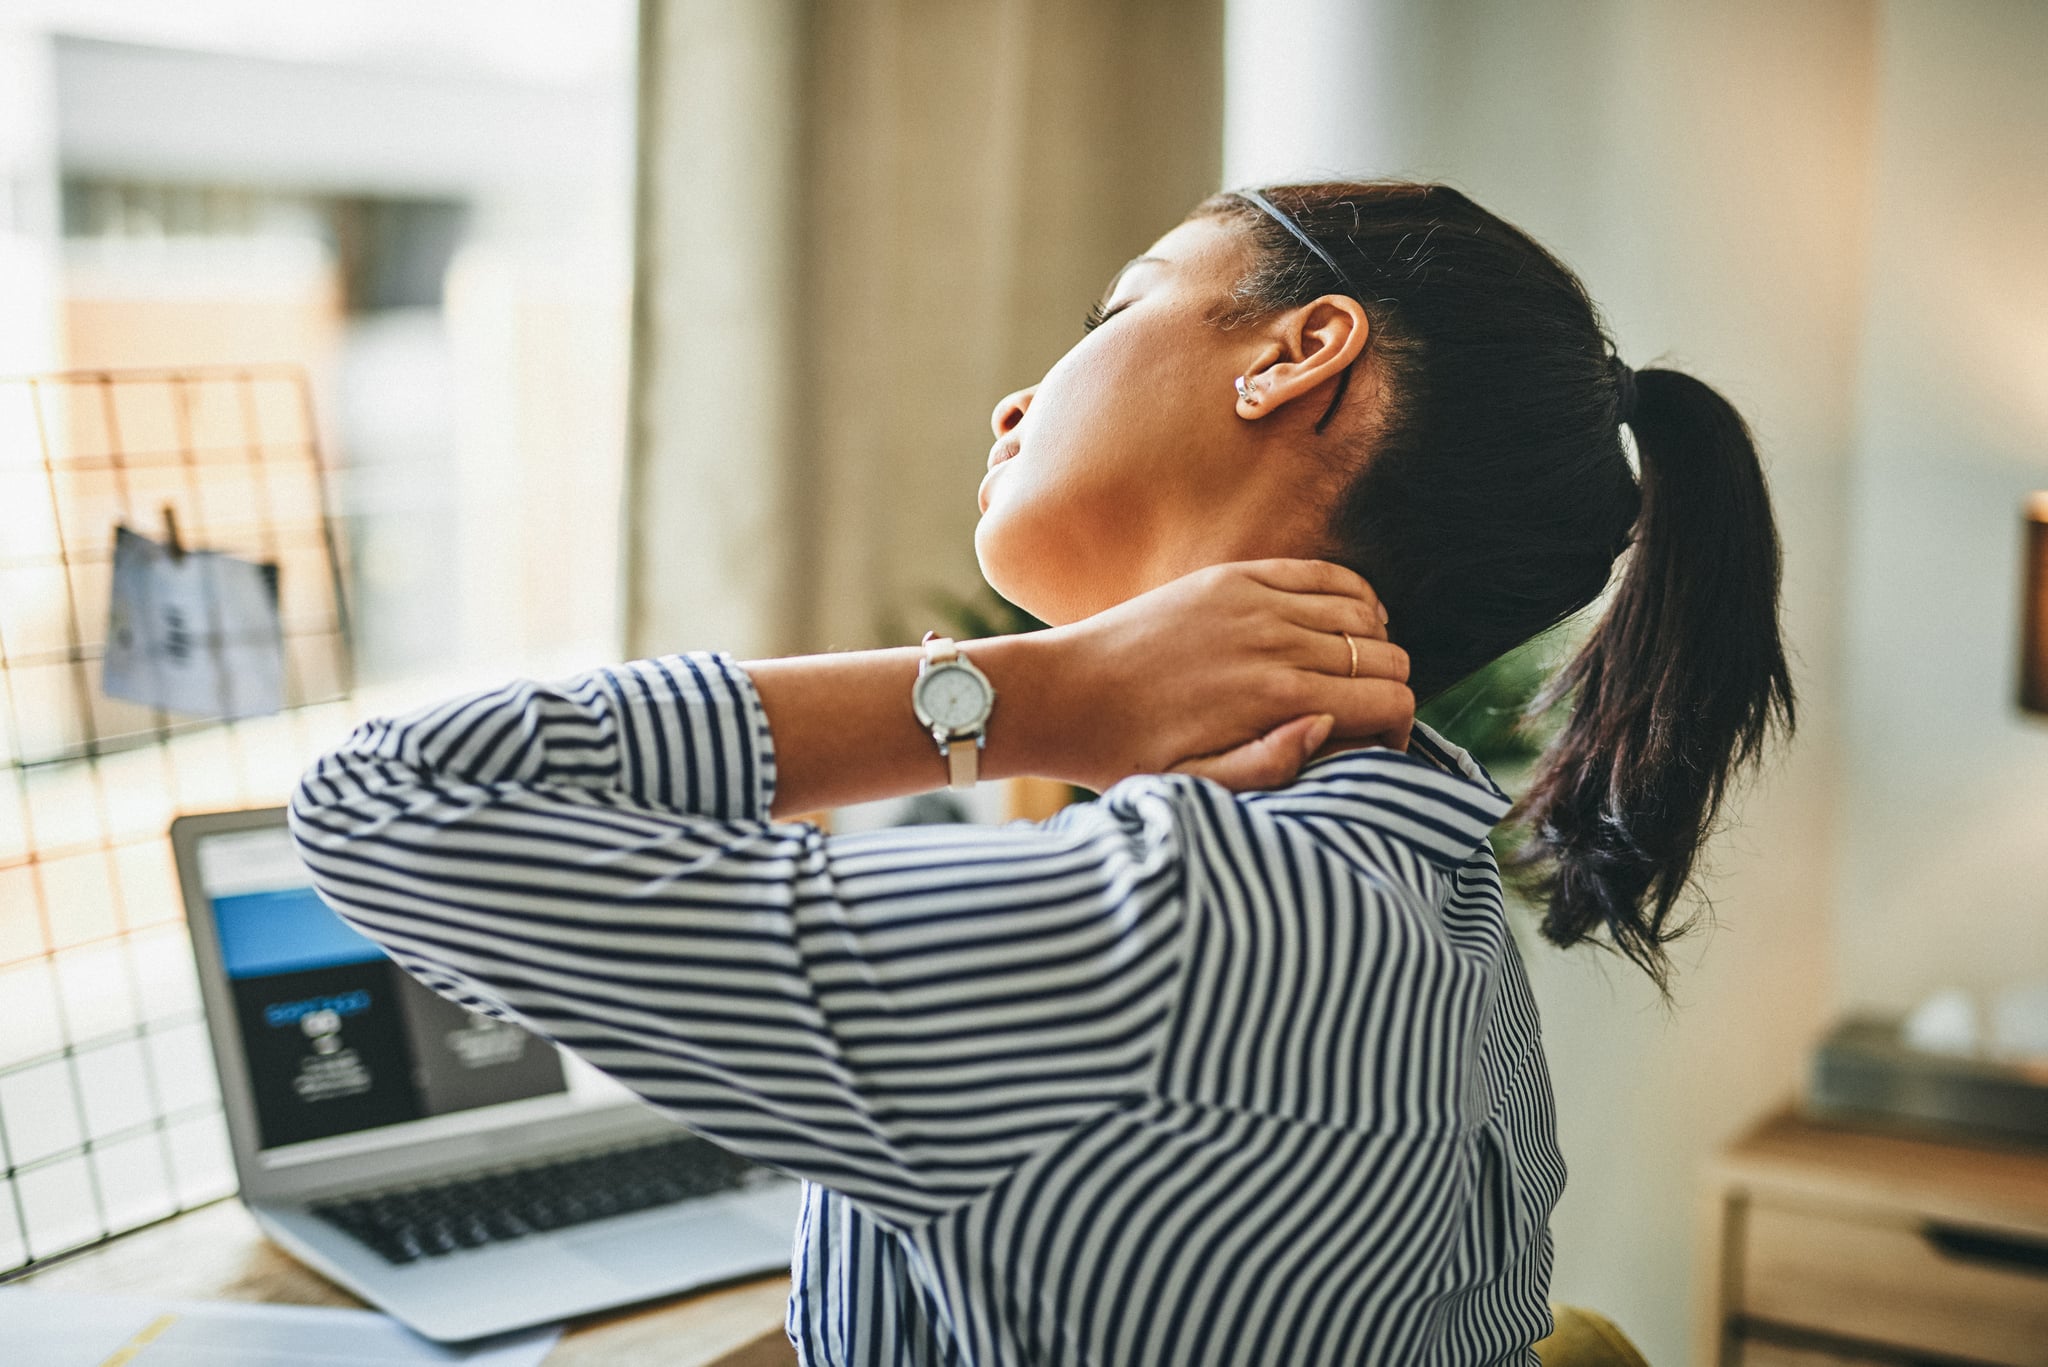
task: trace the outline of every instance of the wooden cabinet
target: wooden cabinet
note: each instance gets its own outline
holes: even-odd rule
[[[1837,1351],[1787,1345],[1751,1338],[1742,1343],[1737,1360],[1741,1367],[1898,1367],[1899,1358],[1877,1358],[1861,1355],[1849,1356]]]
[[[2048,1151],[1977,1146],[1835,1129],[1780,1115],[1736,1143],[1716,1162],[1708,1194],[1708,1276],[1699,1360],[1714,1367],[1828,1367],[1832,1365],[1966,1362],[2015,1367],[2048,1367]]]

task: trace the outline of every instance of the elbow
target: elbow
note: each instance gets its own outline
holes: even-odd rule
[[[293,790],[287,804],[287,825],[295,848],[302,862],[316,869],[319,854],[332,850],[345,835],[337,825],[343,813],[338,788],[325,772],[333,762],[333,756],[326,756],[306,770]]]
[[[319,853],[332,853],[361,830],[365,818],[383,804],[376,799],[389,780],[381,771],[387,762],[375,760],[372,748],[375,738],[370,726],[358,728],[344,743],[323,755],[304,771],[288,799],[288,828],[302,860],[312,867]]]

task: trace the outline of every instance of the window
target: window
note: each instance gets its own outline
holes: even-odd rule
[[[99,381],[0,384],[0,1021],[0,1272],[226,1193],[233,1179],[165,830],[174,813],[273,803],[358,710],[400,705],[477,678],[567,670],[615,654],[630,283],[632,6],[407,5],[368,0],[295,5],[289,15],[219,0],[170,7],[53,1],[22,6],[27,25],[0,38],[0,138],[0,285],[15,304],[0,327],[0,374],[116,373],[113,406]],[[288,654],[287,710],[232,723],[189,723],[100,697],[96,671],[115,520],[153,532],[169,502],[188,542],[277,561]],[[324,547],[306,540],[323,491],[339,536],[356,686],[353,705]],[[220,512],[254,491],[252,449],[275,479],[273,515],[241,522]],[[46,455],[61,467],[55,496],[43,476]],[[324,456],[325,491],[303,457]]]

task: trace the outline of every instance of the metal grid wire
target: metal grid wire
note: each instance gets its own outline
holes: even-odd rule
[[[278,803],[314,752],[348,726],[350,671],[342,570],[306,375],[296,366],[67,373],[0,381],[0,1276],[233,1191],[233,1171],[166,832],[176,813]],[[226,722],[190,720],[102,695],[97,672],[105,651],[115,526],[161,538],[168,508],[186,545],[278,565],[286,709],[277,715]]]

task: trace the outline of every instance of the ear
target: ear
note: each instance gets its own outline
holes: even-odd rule
[[[1346,295],[1331,294],[1279,314],[1260,339],[1252,363],[1244,372],[1253,396],[1250,402],[1240,396],[1235,407],[1239,416],[1248,419],[1265,418],[1338,378],[1362,353],[1370,332],[1369,318],[1360,302]]]

